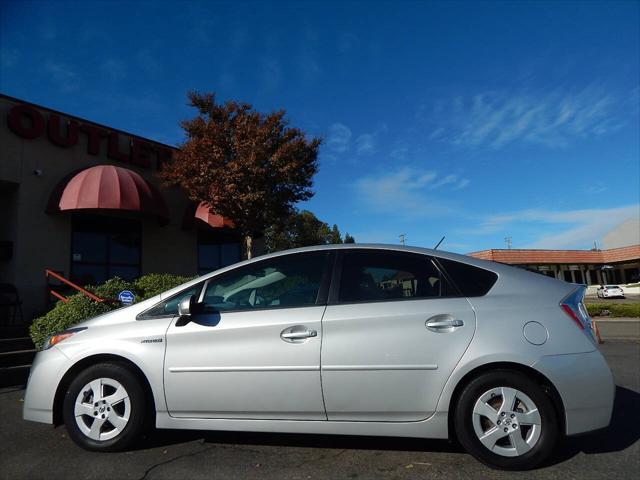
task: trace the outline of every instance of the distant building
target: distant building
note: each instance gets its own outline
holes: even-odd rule
[[[608,283],[616,283],[623,284],[640,282],[640,241],[638,244],[603,250],[551,250],[529,249],[493,249],[474,252],[467,254],[473,257],[516,266],[552,277],[579,284],[596,285]]]

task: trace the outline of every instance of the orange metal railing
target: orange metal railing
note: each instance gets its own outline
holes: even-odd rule
[[[51,270],[47,269],[45,271],[45,276],[48,280],[50,276],[56,279],[81,293],[91,299],[99,303],[112,301],[110,300],[101,298],[72,282],[61,275]],[[64,302],[68,302],[68,298],[50,288],[49,293],[60,300]]]

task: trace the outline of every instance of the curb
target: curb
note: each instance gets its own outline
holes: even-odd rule
[[[640,341],[640,319],[634,318],[603,318],[601,319],[596,317],[594,319],[598,326],[601,336],[605,341],[607,340]]]

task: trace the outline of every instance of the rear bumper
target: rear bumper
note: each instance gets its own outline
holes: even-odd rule
[[[31,367],[30,373],[24,398],[23,417],[26,420],[52,424],[53,422],[53,409],[55,394],[60,381],[64,373],[70,365],[70,361],[56,346],[37,354]]]
[[[560,395],[565,411],[565,434],[570,435],[575,435],[605,428],[610,424],[615,395],[615,385],[611,371],[599,350],[587,353],[545,356],[532,366],[542,373],[554,384]]]

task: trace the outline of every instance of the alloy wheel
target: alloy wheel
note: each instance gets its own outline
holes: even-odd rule
[[[477,437],[484,446],[493,453],[507,457],[515,457],[523,455],[530,451],[536,444],[540,438],[542,426],[540,414],[537,407],[530,397],[519,390],[509,387],[495,387],[482,394],[475,403],[472,415],[473,428]]]
[[[76,398],[74,408],[75,421],[80,431],[93,440],[102,441],[112,439],[121,433],[128,424],[131,413],[131,404],[128,393],[122,384],[116,380],[109,378],[98,378],[83,386]]]

